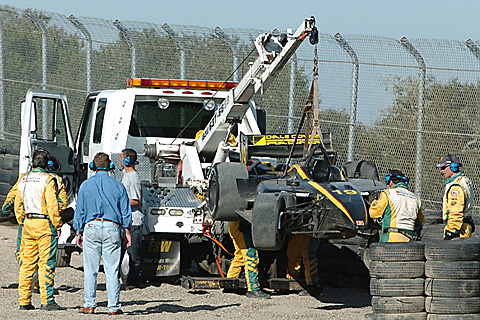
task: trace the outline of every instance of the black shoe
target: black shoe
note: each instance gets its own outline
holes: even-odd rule
[[[45,305],[42,304],[40,308],[42,310],[53,311],[62,310],[66,310],[66,308],[60,306],[55,302],[53,302],[53,303]]]
[[[36,308],[31,304],[27,305],[20,305],[19,309],[22,310],[33,310]]]
[[[271,298],[269,294],[266,293],[261,290],[256,290],[258,291],[247,291],[246,296],[246,297],[253,298],[258,298],[269,299]]]

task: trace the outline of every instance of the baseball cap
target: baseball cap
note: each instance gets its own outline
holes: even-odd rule
[[[436,165],[437,168],[441,168],[452,163],[457,163],[459,167],[462,166],[457,156],[453,154],[446,154],[448,155],[444,156],[441,158],[439,163],[437,164]]]

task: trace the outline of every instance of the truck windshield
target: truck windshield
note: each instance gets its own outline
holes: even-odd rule
[[[201,103],[170,101],[169,107],[163,110],[158,107],[156,101],[136,101],[134,105],[132,116],[129,129],[129,135],[137,137],[163,137],[174,138],[178,136],[182,129],[186,128],[179,137],[182,138],[195,138],[196,133],[204,128],[213,115],[214,111],[206,111]],[[193,122],[189,123],[193,118]]]

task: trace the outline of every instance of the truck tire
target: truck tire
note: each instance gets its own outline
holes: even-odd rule
[[[467,261],[480,260],[480,243],[478,239],[472,238],[467,239],[456,239],[455,241],[451,241],[431,242],[425,245],[425,256],[428,260],[443,261]]]
[[[370,265],[370,276],[374,278],[385,279],[405,279],[420,278],[424,276],[425,264],[423,261],[399,262],[388,262],[372,261]]]
[[[440,297],[473,297],[480,296],[480,279],[467,279],[459,280],[441,279],[437,279],[427,278],[425,281],[425,293],[427,296]]]
[[[409,279],[380,279],[372,278],[370,281],[370,294],[373,296],[391,297],[400,296],[419,296],[423,295],[424,291],[424,282],[425,282],[423,278]]]
[[[278,230],[278,226],[281,212],[286,206],[287,201],[286,196],[267,193],[257,195],[253,206],[252,221],[252,238],[254,246],[259,250],[271,251],[280,250],[285,240],[285,235]]]
[[[427,278],[442,279],[478,279],[480,275],[480,261],[435,261],[427,260],[425,263],[425,274]]]
[[[427,313],[425,312],[417,312],[415,313],[395,313],[391,314],[387,313],[374,313],[372,316],[372,320],[426,320],[427,318]]]
[[[424,248],[425,244],[423,242],[413,241],[412,242],[400,243],[372,243],[369,248],[369,256],[372,261],[422,261],[425,259],[424,254]]]
[[[425,297],[421,296],[395,297],[385,297],[373,296],[371,301],[373,313],[410,313],[421,312],[425,311]]]
[[[246,209],[247,203],[239,194],[237,186],[236,179],[248,179],[248,172],[246,166],[241,163],[236,163],[226,162],[224,163],[217,163],[212,168],[212,172],[209,183],[208,196],[209,207],[213,220],[226,221],[238,221],[242,219],[235,211],[237,209]]]
[[[445,314],[467,314],[480,313],[480,297],[447,298],[431,297],[427,297],[425,300],[425,308],[428,313]]]

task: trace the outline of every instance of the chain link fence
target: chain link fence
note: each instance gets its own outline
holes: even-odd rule
[[[305,42],[263,95],[255,97],[256,104],[268,111],[268,133],[295,133],[310,89],[314,56],[318,59],[318,86],[321,130],[334,133],[339,165],[345,161],[366,159],[376,161],[382,174],[389,169],[400,169],[411,178],[412,187],[422,198],[427,208],[440,209],[443,190],[443,179],[434,165],[447,153],[456,153],[462,162],[466,173],[473,181],[476,195],[480,195],[480,52],[475,41],[453,41],[426,39],[396,39],[371,36],[321,34],[317,48]],[[257,58],[252,41],[265,30],[218,28],[213,29],[197,26],[157,24],[143,22],[109,21],[96,18],[65,16],[49,12],[22,10],[7,6],[0,6],[0,140],[18,140],[20,135],[20,103],[29,87],[66,92],[69,100],[72,127],[76,130],[81,116],[86,95],[93,91],[124,88],[128,77],[224,80],[239,80],[248,69],[248,63]]]

